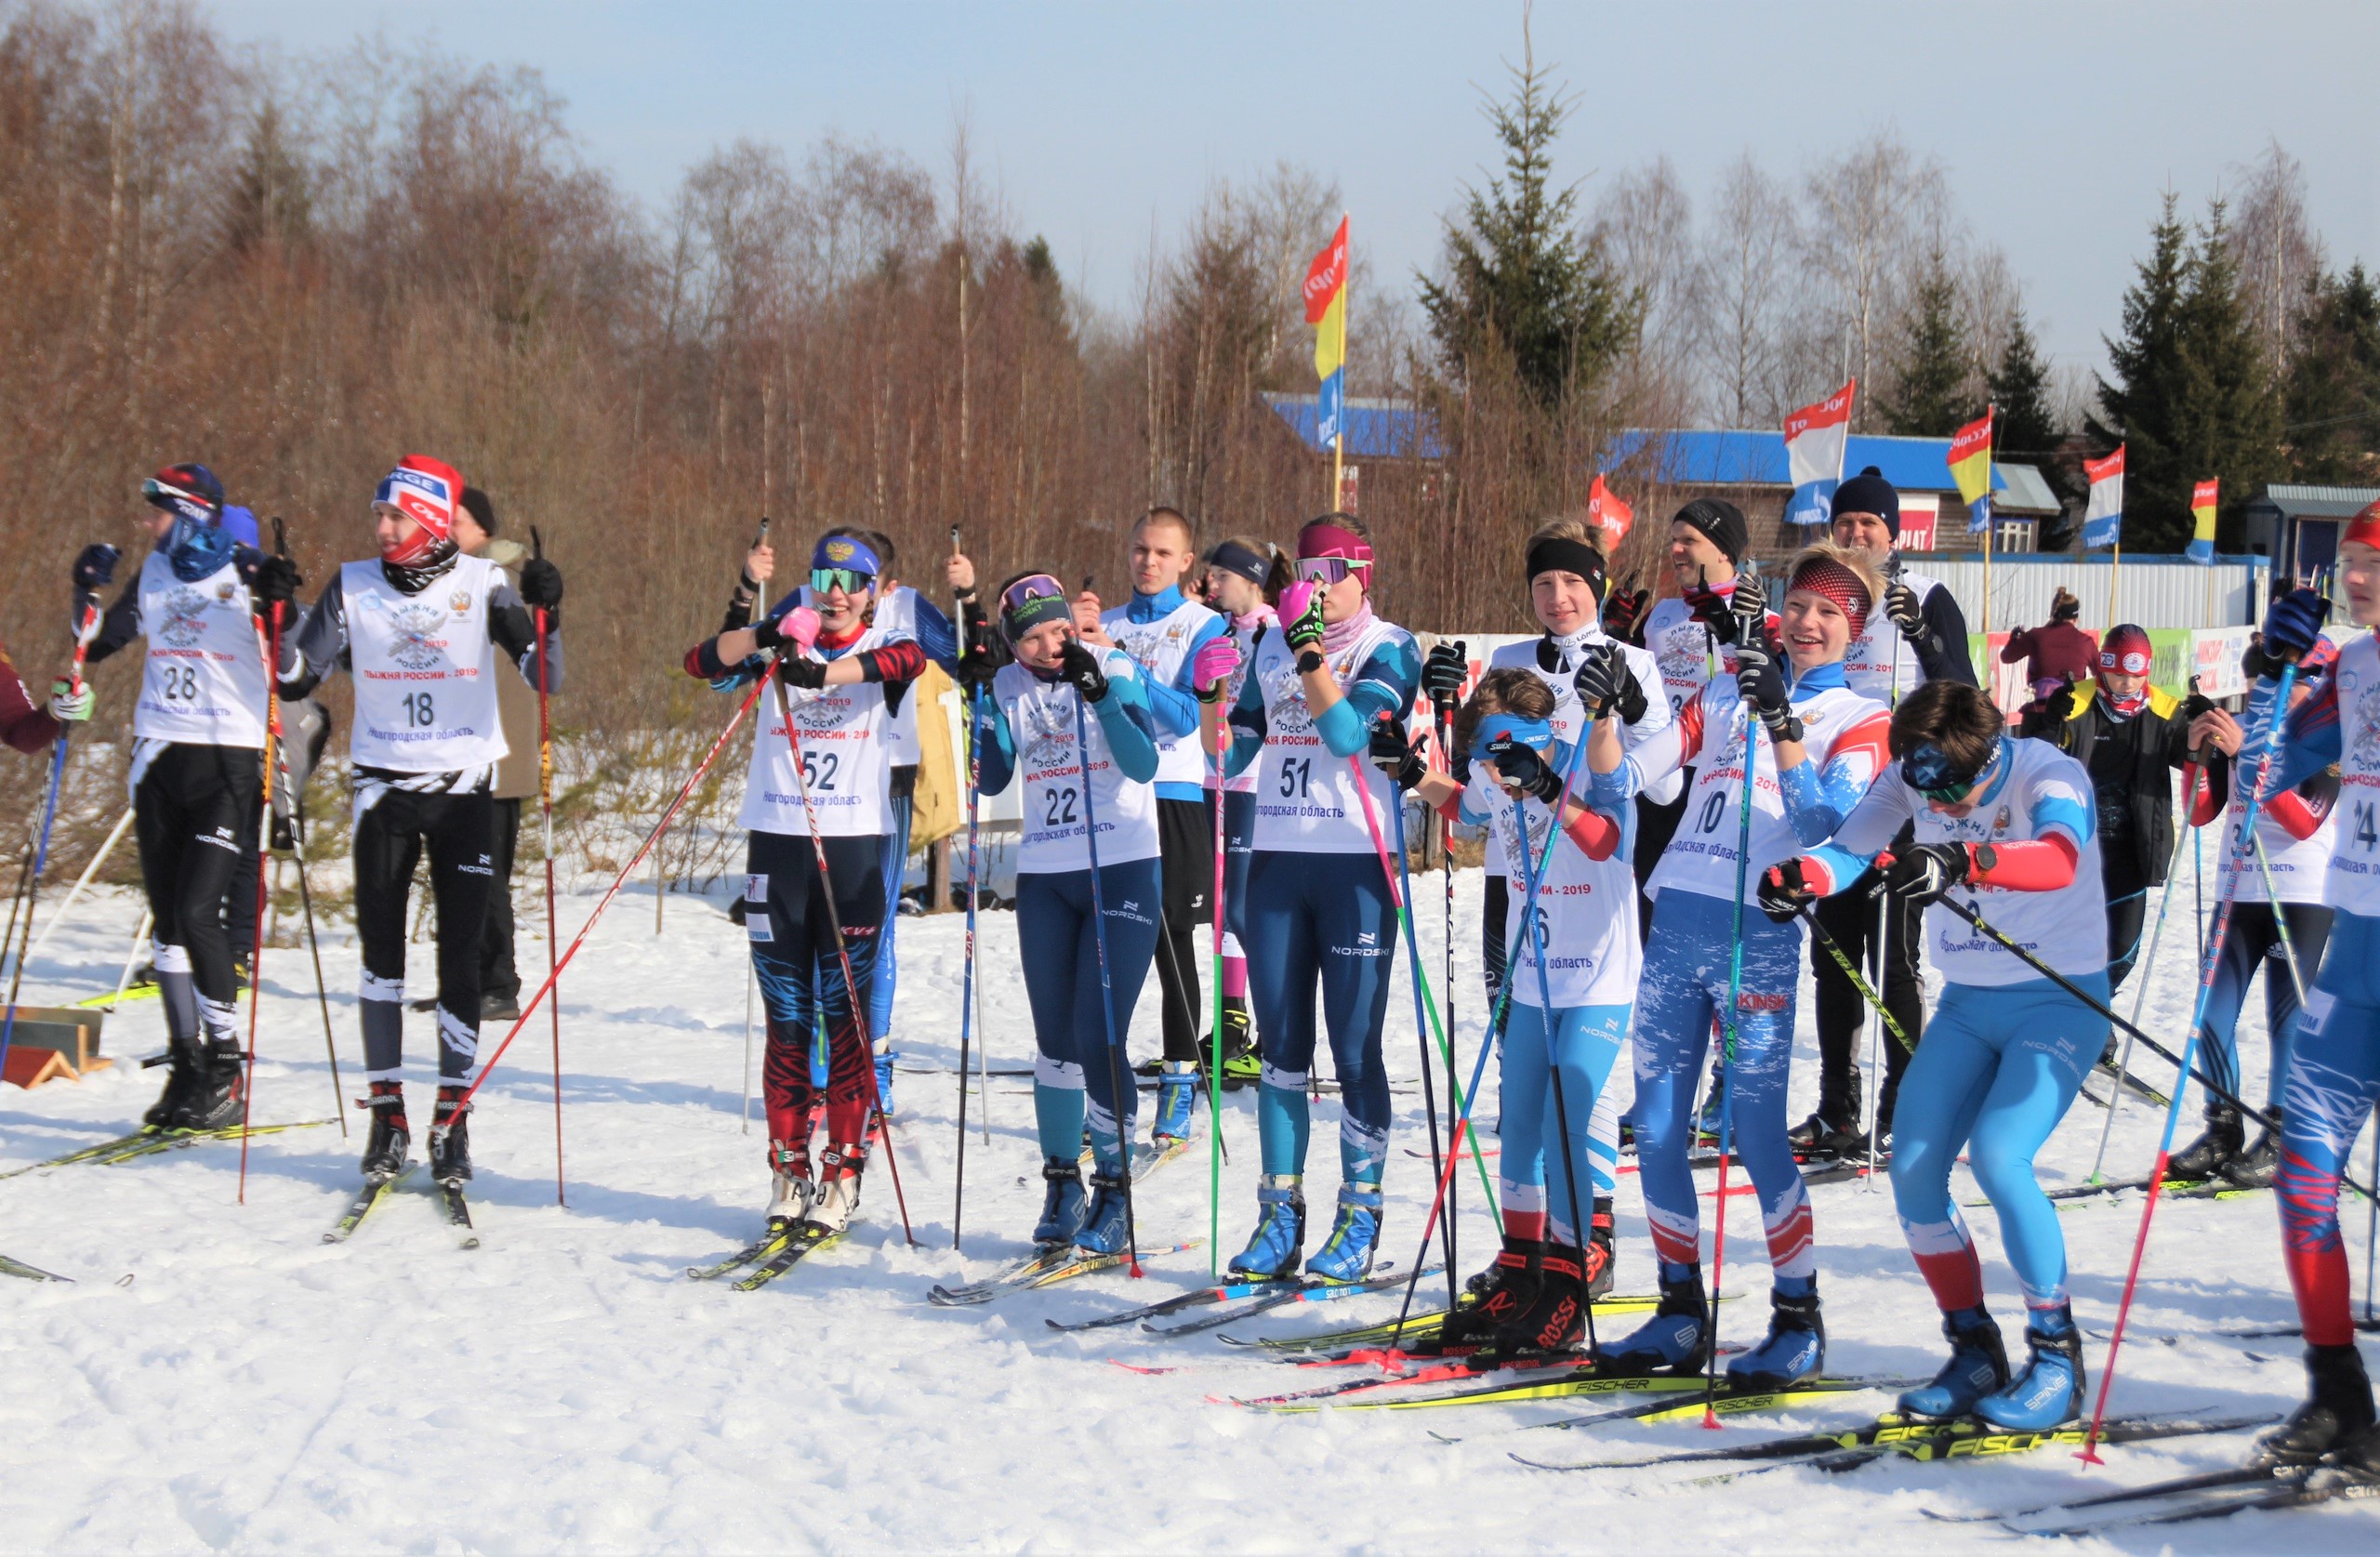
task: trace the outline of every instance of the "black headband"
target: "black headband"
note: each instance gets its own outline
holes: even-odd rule
[[[1218,544],[1208,555],[1209,565],[1234,574],[1262,587],[1271,573],[1271,562],[1267,558],[1237,543],[1226,540]]]
[[[1536,539],[1530,543],[1527,556],[1527,575],[1531,582],[1542,573],[1558,570],[1573,573],[1586,579],[1599,600],[1604,593],[1606,580],[1604,561],[1599,551],[1583,542],[1557,536]]]

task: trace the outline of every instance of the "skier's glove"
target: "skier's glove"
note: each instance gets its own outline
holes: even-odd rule
[[[1590,720],[1601,719],[1616,710],[1624,722],[1633,723],[1643,718],[1647,706],[1646,697],[1626,657],[1616,644],[1588,645],[1572,681]]]
[[[1390,715],[1384,713],[1372,726],[1369,738],[1369,757],[1373,763],[1403,791],[1409,791],[1418,785],[1428,770],[1418,743],[1409,738],[1404,727]]]
[[[1768,645],[1756,633],[1735,649],[1738,665],[1737,679],[1739,694],[1768,730],[1772,742],[1801,742],[1805,728],[1792,711],[1783,671]]]
[[[95,695],[89,682],[84,682],[78,690],[69,680],[60,679],[53,682],[47,710],[53,719],[62,723],[88,721],[95,706]]]
[[[534,558],[521,565],[520,592],[523,601],[533,609],[542,609],[547,613],[549,631],[558,629],[558,608],[563,597],[563,584],[562,573],[553,562],[544,558]]]
[[[1686,588],[1682,597],[1694,619],[1703,624],[1715,642],[1730,646],[1738,640],[1739,625],[1727,594],[1707,585],[1699,585]],[[1737,586],[1739,589],[1753,581],[1739,578]]]
[[[1893,858],[1884,876],[1886,892],[1918,907],[1937,902],[1953,887],[1968,879],[1971,866],[1967,846],[1957,843],[1933,843],[1915,845]]]
[[[115,568],[121,555],[117,548],[105,544],[93,544],[83,548],[73,564],[72,580],[77,591],[90,591],[105,587],[112,583]]]
[[[1649,599],[1649,591],[1641,587],[1633,591],[1619,588],[1611,591],[1603,607],[1603,631],[1616,640],[1641,644],[1639,630]]]
[[[1802,857],[1792,857],[1769,868],[1762,877],[1757,894],[1758,906],[1775,922],[1785,923],[1798,917],[1801,907],[1815,902],[1820,894],[1817,882],[1812,879],[1814,865],[1807,865]]]
[[[1487,757],[1493,763],[1505,787],[1554,807],[1565,790],[1563,778],[1542,756],[1532,747],[1505,734],[1488,743]]]
[[[1421,670],[1421,686],[1435,706],[1449,709],[1460,701],[1463,684],[1470,675],[1466,642],[1462,640],[1441,640],[1432,648]]]
[[[1885,613],[1905,638],[1912,643],[1921,641],[1924,629],[1919,599],[1915,591],[1904,583],[1896,582],[1887,586],[1884,591],[1884,601]]]
[[[1225,693],[1231,675],[1237,670],[1240,657],[1239,644],[1226,632],[1212,638],[1197,651],[1192,663],[1192,684],[1199,701],[1210,703],[1220,701]]]
[[[255,593],[259,600],[269,607],[279,607],[293,600],[304,581],[294,561],[284,556],[272,555],[262,558],[256,568]]]
[[[1292,650],[1302,652],[1316,648],[1323,640],[1326,626],[1323,616],[1324,587],[1319,585],[1301,579],[1283,589],[1278,614],[1287,645]]]
[[[1062,651],[1059,670],[1061,680],[1073,686],[1085,703],[1097,704],[1108,694],[1109,683],[1095,656],[1078,639],[1069,639]]]
[[[2319,640],[2332,603],[2309,588],[2298,588],[2272,604],[2262,628],[2262,649],[2268,666],[2260,673],[2277,675],[2281,665],[2298,659]]]
[[[795,653],[781,653],[777,662],[779,679],[785,686],[808,691],[817,691],[823,689],[828,666],[826,662]]]

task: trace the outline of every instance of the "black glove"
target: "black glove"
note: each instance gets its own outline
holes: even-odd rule
[[[1369,740],[1369,755],[1373,763],[1403,791],[1409,791],[1418,785],[1427,770],[1417,743],[1409,739],[1404,726],[1392,718],[1383,717],[1372,725]]]
[[[1802,906],[1815,902],[1819,894],[1806,877],[1801,858],[1792,857],[1770,868],[1762,876],[1756,898],[1759,906],[1775,923],[1786,923],[1798,917]]]
[[[1699,585],[1684,590],[1683,599],[1694,619],[1703,624],[1715,642],[1731,646],[1738,640],[1740,626],[1726,596],[1709,587]]]
[[[1920,641],[1924,631],[1920,600],[1915,591],[1904,583],[1895,582],[1886,587],[1884,597],[1884,612],[1905,638],[1913,643]]]
[[[2176,721],[2186,726],[2193,722],[2203,714],[2216,710],[2217,706],[2214,701],[2193,691],[2181,702]]]
[[[2081,700],[2078,684],[2069,680],[2045,700],[2044,716],[2050,729],[2054,730],[2061,728],[2074,718]]]
[[[823,689],[827,666],[826,662],[795,653],[780,654],[778,661],[780,680],[787,686],[811,691]]]
[[[1078,639],[1069,639],[1062,651],[1059,670],[1061,680],[1073,686],[1086,703],[1097,703],[1107,695],[1109,683],[1095,656]]]
[[[1756,637],[1736,647],[1739,693],[1768,730],[1773,742],[1800,742],[1805,729],[1791,708],[1790,696],[1782,668],[1765,643]]]
[[[1556,805],[1565,788],[1563,778],[1535,749],[1506,735],[1498,736],[1486,750],[1505,786],[1540,800],[1550,807]]]
[[[1605,601],[1603,609],[1603,631],[1614,640],[1633,643],[1639,642],[1639,628],[1649,600],[1649,591],[1642,588],[1632,591],[1615,587]]]
[[[1573,678],[1573,685],[1590,719],[1599,719],[1616,710],[1624,722],[1633,722],[1642,718],[1647,706],[1645,694],[1626,657],[1616,644],[1589,645]]]
[[[1970,860],[1966,845],[1955,843],[1917,844],[1895,857],[1884,875],[1887,892],[1917,906],[1928,905],[1941,899],[1950,889],[1968,878]]]
[[[2281,665],[2299,658],[2319,640],[2332,603],[2309,588],[2297,588],[2272,604],[2263,626],[2260,643],[2268,666],[2262,674],[2277,674]]]
[[[1461,640],[1448,641],[1441,640],[1432,648],[1422,668],[1421,679],[1421,688],[1435,705],[1450,707],[1460,701],[1462,687],[1469,675],[1466,643]]]
[[[968,652],[957,661],[953,672],[953,679],[960,686],[972,692],[989,688],[997,677],[1000,666],[996,658],[987,653],[978,653],[971,646]]]
[[[543,558],[533,558],[522,565],[520,572],[520,593],[524,602],[532,608],[547,610],[550,619],[563,598],[563,583],[561,572],[553,562]]]
[[[83,548],[73,564],[72,580],[77,590],[89,591],[105,587],[112,583],[114,570],[121,554],[117,548],[105,544],[93,544]]]
[[[269,606],[284,604],[294,600],[304,581],[294,561],[286,557],[273,555],[262,558],[257,567],[253,590],[259,600]]]

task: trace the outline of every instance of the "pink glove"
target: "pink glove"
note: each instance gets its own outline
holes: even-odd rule
[[[792,640],[805,653],[813,647],[821,628],[821,620],[817,613],[809,606],[798,606],[782,618],[779,630],[783,637]]]
[[[1194,689],[1203,697],[1219,689],[1238,667],[1240,655],[1237,643],[1227,632],[1209,640],[1197,651],[1192,662],[1192,679]]]
[[[1302,650],[1318,643],[1322,638],[1321,598],[1325,591],[1325,586],[1307,580],[1296,580],[1285,587],[1280,594],[1277,614],[1289,648]]]

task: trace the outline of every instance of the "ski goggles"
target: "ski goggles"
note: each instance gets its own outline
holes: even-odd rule
[[[1364,564],[1338,556],[1299,558],[1295,563],[1295,576],[1300,580],[1326,585],[1334,585],[1347,577]]]
[[[1012,644],[1035,628],[1053,621],[1071,622],[1072,611],[1062,582],[1048,574],[1034,574],[1013,582],[1001,595],[999,603],[1003,631]]]
[[[853,595],[873,586],[876,577],[873,574],[851,568],[836,567],[813,567],[810,574],[811,587],[814,596],[822,597],[838,587],[847,595]]]
[[[1924,742],[1902,758],[1901,766],[1904,779],[1928,800],[1947,805],[1964,802],[1983,773],[1989,771],[2000,755],[2000,744],[1996,737],[1980,765],[1970,769],[1954,761],[1936,743]]]

